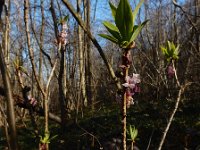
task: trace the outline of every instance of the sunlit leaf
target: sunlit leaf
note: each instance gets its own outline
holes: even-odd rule
[[[118,40],[114,37],[106,34],[100,34],[98,35],[108,40],[110,40],[110,41],[115,43],[118,44]]]
[[[124,0],[120,0],[120,2],[116,11],[116,14],[115,23],[119,30],[123,38],[124,37],[126,36],[126,29],[124,17],[125,16],[124,9]]]
[[[110,1],[109,3],[112,13],[112,15],[115,21],[116,14],[116,11],[117,9]]]
[[[165,47],[161,46],[161,50],[165,56],[167,60],[168,61],[170,62],[173,58],[175,60],[179,58],[178,53],[179,55],[179,45],[176,47],[174,43],[169,41],[167,41],[167,47]]]
[[[119,40],[117,41],[121,41],[121,37],[119,31],[117,27],[111,23],[107,21],[104,21],[103,24],[112,35],[117,39]]]
[[[121,34],[124,39],[124,40],[128,40],[133,29],[133,19],[131,7],[128,1],[129,0],[120,0],[120,2],[117,9],[116,14],[115,22]]]
[[[133,24],[135,24],[136,17],[140,8],[144,1],[145,0],[141,0],[137,5],[134,10],[133,13]]]
[[[137,26],[137,27],[133,33],[129,41],[128,45],[132,43],[137,37],[141,31],[144,26],[145,26],[148,21],[149,20],[145,21],[141,24]]]

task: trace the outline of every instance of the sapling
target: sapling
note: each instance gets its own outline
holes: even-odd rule
[[[45,133],[43,138],[41,135],[40,138],[39,150],[47,150],[47,144],[48,144],[59,135],[55,135],[51,137],[50,138],[50,133]]]
[[[174,116],[177,110],[178,109],[182,94],[183,94],[186,88],[190,85],[191,85],[191,82],[181,83],[180,82],[178,78],[177,71],[175,67],[175,61],[177,61],[179,57],[179,45],[177,46],[172,42],[168,41],[166,47],[161,46],[161,49],[165,57],[169,63],[167,71],[167,74],[169,78],[175,77],[176,84],[178,89],[178,92],[176,100],[174,109],[172,111],[165,129],[161,138],[161,140],[158,147],[158,150],[161,150],[165,140],[167,134],[169,130],[171,124],[174,118]]]
[[[130,107],[131,104],[133,104],[133,100],[132,95],[133,97],[134,93],[139,91],[138,85],[140,82],[140,78],[139,74],[135,74],[134,73],[132,77],[127,76],[129,75],[129,69],[132,62],[131,57],[131,51],[135,46],[135,40],[141,31],[148,21],[144,21],[144,22],[138,25],[135,25],[136,16],[140,8],[144,1],[145,0],[141,0],[136,7],[134,11],[132,11],[130,4],[128,0],[120,0],[118,7],[116,7],[110,2],[109,1],[110,9],[111,9],[115,24],[112,23],[104,20],[103,24],[106,28],[110,34],[98,34],[102,37],[112,42],[117,44],[122,50],[122,56],[121,65],[119,66],[122,70],[118,77],[124,82],[123,86],[124,86],[122,90],[118,92],[119,96],[117,97],[123,97],[123,101],[121,103],[123,110],[122,108],[123,128],[123,149],[126,150],[126,108]]]
[[[135,145],[135,141],[138,134],[138,130],[135,128],[136,127],[131,125],[130,124],[129,129],[127,133],[129,137],[128,140],[131,141],[131,150],[133,150]]]

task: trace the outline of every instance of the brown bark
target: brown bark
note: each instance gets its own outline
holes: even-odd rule
[[[18,149],[17,136],[15,120],[14,105],[13,100],[11,87],[10,82],[10,80],[8,76],[6,65],[4,61],[3,50],[0,44],[0,66],[3,82],[5,88],[7,103],[7,108],[8,122],[10,130],[10,145],[12,150],[16,150]]]
[[[78,37],[78,41],[79,57],[79,66],[80,76],[80,80],[81,96],[80,96],[83,102],[83,104],[86,104],[87,102],[86,88],[85,79],[84,62],[84,56],[83,41],[83,31],[82,33],[81,28],[78,24],[78,32],[77,30]],[[80,8],[81,0],[77,0],[77,13],[80,14]],[[77,105],[79,105],[78,103]]]
[[[91,44],[90,40],[88,36],[86,36],[86,40],[85,43],[86,41],[87,57],[87,81],[88,85],[87,83],[88,87],[87,89],[88,97],[88,102],[92,109],[93,111],[94,109],[94,104],[93,89],[93,84],[92,80],[93,82],[92,71],[92,58],[91,60],[92,53]],[[90,31],[90,0],[87,0],[86,3],[86,22],[87,30]]]
[[[44,95],[44,91],[42,87],[40,82],[39,81],[36,70],[36,66],[34,62],[34,55],[33,50],[31,46],[30,30],[29,29],[29,14],[28,16],[29,12],[29,1],[25,0],[24,1],[24,18],[25,26],[26,34],[28,49],[29,53],[29,57],[30,59],[33,72],[34,77],[36,81],[38,87],[42,94]]]

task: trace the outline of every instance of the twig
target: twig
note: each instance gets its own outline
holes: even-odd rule
[[[173,110],[171,114],[167,125],[164,131],[159,145],[158,150],[161,150],[164,143],[165,139],[170,127],[172,122],[174,118],[174,116],[178,108],[181,98],[181,96],[184,92],[186,88],[192,84],[192,82],[189,82],[184,85],[181,85],[178,93],[177,99],[175,104],[175,108]]]
[[[89,132],[85,129],[83,128],[78,124],[76,125],[86,133],[84,134],[87,134],[94,138],[94,140],[95,138],[98,143],[101,149],[102,147],[102,146],[100,142],[96,136]],[[84,135],[83,133],[82,135]]]
[[[150,150],[149,149],[151,142],[155,129],[153,129],[153,130],[150,137],[147,148],[146,150]]]

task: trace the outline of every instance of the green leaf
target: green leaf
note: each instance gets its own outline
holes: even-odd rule
[[[179,44],[176,48],[176,46],[173,42],[167,41],[167,47],[166,48],[161,46],[161,49],[167,60],[167,61],[171,61],[173,58],[175,60],[179,58],[178,53],[179,55]]]
[[[118,45],[122,48],[126,48],[128,45],[128,41],[124,41],[120,42],[120,45]]]
[[[138,134],[138,130],[136,129],[134,129],[134,133],[132,139],[134,142]]]
[[[171,49],[171,42],[170,41],[166,41],[168,42],[168,51],[172,50]]]
[[[48,140],[50,141],[56,138],[57,137],[59,136],[57,135],[55,135]]]
[[[167,51],[165,47],[162,46],[160,47],[163,54],[166,55]]]
[[[130,135],[132,140],[133,135],[132,126],[130,125],[129,129],[130,127],[129,131],[130,129]]]
[[[69,17],[69,15],[68,15],[64,17],[63,21],[66,22],[68,21]]]
[[[69,18],[69,15],[64,16],[66,17],[61,17],[57,22],[58,25],[62,24],[67,22]]]
[[[133,12],[133,24],[135,24],[135,20],[139,10],[144,1],[145,0],[141,0],[135,8]]]
[[[137,26],[137,27],[133,33],[129,41],[128,45],[128,47],[130,43],[131,44],[137,37],[141,31],[144,26],[145,26],[148,21],[147,19],[146,21],[145,21],[141,24]]]
[[[175,49],[174,54],[177,55],[179,54],[179,49],[180,45],[178,45]]]
[[[118,40],[114,37],[106,34],[99,34],[99,36],[100,36],[108,40],[109,40],[114,43],[118,44]]]
[[[133,17],[131,7],[128,1],[129,0],[120,0],[120,2],[117,9],[116,14],[115,23],[119,30],[124,40],[128,40],[130,36],[133,29]]]
[[[126,30],[124,16],[125,16],[124,9],[124,0],[120,0],[120,2],[116,11],[116,14],[115,23],[119,30],[123,38],[126,37]]]
[[[125,0],[125,17],[126,31],[127,29],[126,33],[130,39],[131,35],[131,34],[133,30],[134,25],[133,18],[132,10],[130,5],[128,1],[129,0]]]
[[[115,21],[116,14],[116,11],[117,9],[110,1],[109,3],[112,13],[112,15]]]
[[[119,40],[117,41],[121,41],[121,36],[117,27],[111,23],[107,21],[104,21],[103,24],[112,35],[117,39]]]

